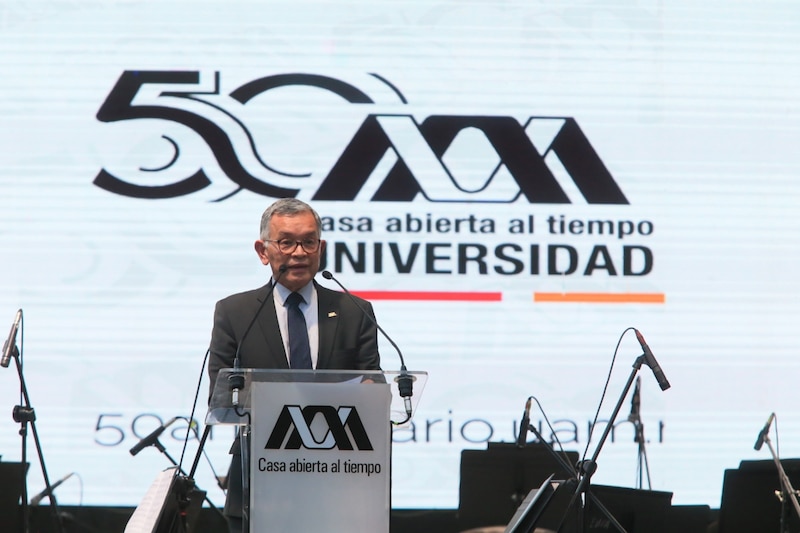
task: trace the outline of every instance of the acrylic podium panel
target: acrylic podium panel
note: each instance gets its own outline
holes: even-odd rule
[[[247,514],[251,531],[287,532],[308,531],[367,531],[371,533],[388,532],[391,503],[391,419],[396,418],[393,406],[394,374],[377,371],[335,371],[243,369],[236,371],[244,376],[244,387],[238,392],[238,405],[234,407],[228,377],[235,372],[226,369],[220,372],[209,406],[207,424],[239,424],[250,443],[243,447],[243,460],[249,481]],[[418,398],[424,384],[425,373],[413,373],[415,380],[414,396]],[[401,398],[395,409],[403,410]]]

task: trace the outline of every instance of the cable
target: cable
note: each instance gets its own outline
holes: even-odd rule
[[[199,445],[203,456],[205,457],[211,471],[217,482],[218,487],[224,492],[227,490],[222,485],[220,481],[220,477],[215,469],[213,464],[204,447],[205,439],[207,436],[206,430],[201,438],[197,425],[198,424],[191,424],[190,426],[198,440]],[[190,471],[190,476],[193,476],[197,466],[197,462],[195,462]],[[210,426],[206,425],[207,430]]]
[[[602,407],[608,388],[619,349],[623,338],[628,331],[637,331],[632,327],[628,327],[621,333],[613,354],[611,363],[603,389],[602,395],[599,403],[592,423],[590,427],[585,448],[581,458],[581,462],[585,462],[591,440],[593,431],[596,426],[600,411]]]
[[[182,471],[182,465],[187,447],[190,431],[192,427],[196,410],[203,378],[205,373],[206,364],[210,353],[210,346],[205,353],[199,379],[198,380],[194,399],[191,412],[188,421],[189,426],[185,436],[178,467],[175,475]]]
[[[530,396],[529,398],[535,401],[554,439],[557,444],[562,455],[567,458],[566,463],[570,467],[571,471],[577,479],[578,473],[574,465],[569,462],[567,453],[566,452],[547,416],[545,413],[543,408],[538,399],[534,396]]]

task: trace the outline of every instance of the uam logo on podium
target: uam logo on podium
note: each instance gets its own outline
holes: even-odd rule
[[[288,449],[297,450],[303,448],[311,450],[331,450],[335,448],[342,450],[373,450],[372,444],[357,410],[354,406],[340,406],[336,408],[326,405],[310,405],[303,407],[296,405],[285,405],[281,411],[266,444],[265,449]],[[317,432],[322,434],[319,437],[315,435],[313,427],[315,420],[322,422]]]

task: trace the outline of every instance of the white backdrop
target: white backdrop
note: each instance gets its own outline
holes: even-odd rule
[[[460,450],[513,439],[526,397],[535,395],[568,448],[583,451],[618,339],[629,326],[644,334],[673,387],[662,393],[647,367],[642,372],[641,408],[653,489],[674,492],[673,503],[719,505],[724,470],[744,459],[770,459],[767,449],[752,450],[756,435],[771,411],[783,458],[800,455],[800,411],[796,407],[800,13],[793,2],[206,2],[5,1],[0,9],[0,314],[23,312],[24,369],[51,482],[71,472],[79,474],[58,489],[60,504],[136,504],[167,459],[151,447],[134,457],[127,452],[142,437],[171,416],[190,416],[208,342],[215,300],[265,283],[268,275],[252,250],[261,212],[273,199],[252,189],[263,183],[297,189],[330,222],[328,266],[350,290],[371,295],[382,326],[402,349],[410,369],[430,372],[413,430],[397,430],[393,457],[393,507],[456,508]],[[634,487],[637,449],[630,424],[622,423],[600,455],[595,483]],[[0,371],[0,453],[4,461],[19,460],[19,426],[10,418],[20,398],[14,367]],[[141,199],[94,183],[102,169],[123,184],[146,186],[151,195],[202,170],[207,179],[193,192]],[[225,473],[230,432],[216,430],[201,461],[197,483],[221,504],[210,467]],[[632,332],[626,332],[600,416],[607,418],[641,350]],[[234,90],[261,79],[293,73],[320,76],[326,87],[293,84],[254,91],[247,100]],[[435,151],[459,116],[502,124],[500,133],[462,127]],[[580,174],[607,192],[615,184],[625,201],[607,204],[578,186]],[[546,168],[565,195],[559,203],[525,172]],[[176,423],[160,439],[177,460],[186,424]],[[327,188],[343,200],[316,197],[333,174],[352,184],[362,171],[365,183]],[[33,463],[28,486],[32,494],[44,486],[31,438],[27,450]],[[541,294],[595,295],[594,301],[543,302]],[[634,229],[633,235],[588,230],[590,220]],[[390,201],[378,201],[390,176],[403,178]],[[116,85],[125,72],[142,85],[134,96]],[[388,343],[380,344],[385,370],[400,367]],[[177,73],[197,73],[197,83],[164,83]],[[585,144],[559,144],[565,125]],[[206,379],[195,418],[203,420]],[[393,197],[397,190],[418,189],[412,198]]]

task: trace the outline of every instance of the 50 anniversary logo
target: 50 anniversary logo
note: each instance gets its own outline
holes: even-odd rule
[[[530,117],[523,123],[510,116],[430,115],[420,122],[410,114],[390,114],[372,113],[365,106],[366,115],[356,133],[342,148],[341,154],[313,192],[311,200],[353,201],[371,177],[380,181],[372,187],[371,201],[409,202],[420,196],[431,202],[509,203],[522,197],[533,204],[569,204],[570,199],[556,178],[549,155],[553,154],[588,204],[629,204],[627,200],[573,117]],[[197,133],[209,147],[220,169],[236,186],[233,192],[217,199],[221,201],[243,190],[271,197],[296,197],[303,189],[311,173],[289,173],[278,170],[262,159],[244,117],[236,117],[219,105],[221,94],[220,72],[214,73],[214,87],[210,90],[201,87],[201,73],[197,71],[124,71],[98,111],[97,120],[104,122],[156,119],[181,124]],[[348,104],[367,106],[377,103],[359,88],[335,78],[311,74],[298,73],[267,76],[242,84],[225,96],[244,106],[257,97],[277,88],[314,88],[334,94]],[[192,194],[212,184],[203,168],[172,183],[157,185],[145,185],[126,181],[103,168],[94,179],[94,185],[115,194],[144,199],[163,199]],[[458,136],[468,130],[477,131],[496,156],[490,163],[491,169],[480,186],[469,186],[446,163],[448,151]],[[233,136],[210,118],[180,107],[181,100],[208,107],[209,116],[223,111],[243,132],[249,145],[235,144]],[[397,158],[385,176],[371,176],[389,151]],[[173,159],[162,167],[148,170],[156,173],[170,168],[180,157],[180,146],[171,138],[164,136],[174,149]],[[249,149],[261,168],[248,170],[239,155]],[[386,85],[402,104],[408,103],[402,93],[387,80],[373,73],[374,78]],[[153,87],[170,87],[151,96]]]

